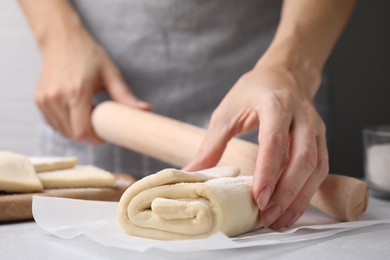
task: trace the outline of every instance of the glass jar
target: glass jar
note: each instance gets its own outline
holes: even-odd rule
[[[371,126],[373,127],[368,127],[363,130],[364,160],[364,169],[365,179],[368,185],[372,195],[381,198],[390,199],[390,126]]]

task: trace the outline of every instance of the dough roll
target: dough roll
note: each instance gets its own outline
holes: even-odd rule
[[[119,223],[126,233],[136,236],[164,240],[204,238],[220,230],[231,237],[261,228],[261,224],[258,215],[258,208],[252,197],[251,186],[252,178],[248,176],[231,177],[237,176],[239,172],[229,167],[222,167],[203,171],[190,173],[174,169],[166,169],[141,179],[126,190],[119,202],[118,209]]]

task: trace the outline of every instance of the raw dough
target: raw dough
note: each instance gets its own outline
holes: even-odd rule
[[[231,177],[225,177],[229,170],[216,168],[209,174],[205,171],[192,173],[171,169],[166,169],[142,179],[130,186],[122,196],[119,203],[117,212],[119,222],[124,231],[129,234],[142,237],[165,240],[176,239],[190,239],[206,237],[218,231],[222,231],[228,236],[236,236],[262,227],[258,214],[258,208],[252,197],[251,187],[252,177],[247,176]],[[216,177],[219,170],[222,174]],[[236,170],[229,173],[238,173]]]
[[[71,168],[75,167],[77,163],[77,159],[74,157],[29,157],[30,160],[37,173],[41,172],[59,170]]]
[[[31,163],[26,156],[5,151],[0,151],[0,190],[8,192],[38,192],[43,190],[42,184],[39,180]]]
[[[70,188],[93,187],[115,187],[116,183],[115,178],[112,174],[102,169],[98,168],[94,166],[77,166],[71,169],[54,171],[39,173],[38,177],[42,183],[45,189],[48,188]]]

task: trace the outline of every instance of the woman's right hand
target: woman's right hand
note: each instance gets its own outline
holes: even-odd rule
[[[123,79],[119,70],[113,63],[105,52],[90,36],[85,30],[79,30],[71,33],[58,35],[58,39],[47,44],[41,49],[42,57],[42,65],[39,79],[35,94],[35,100],[46,120],[52,127],[66,137],[79,141],[86,141],[92,143],[97,143],[102,142],[95,133],[91,125],[92,99],[94,93],[100,91],[107,91],[113,100],[127,105],[133,107],[145,110],[150,109],[150,104],[139,100],[131,91]]]

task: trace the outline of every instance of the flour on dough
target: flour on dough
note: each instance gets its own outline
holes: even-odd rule
[[[115,187],[116,183],[115,178],[112,174],[102,169],[98,168],[94,166],[82,166],[80,165],[73,168],[64,170],[45,172],[40,173],[37,175],[43,185],[45,189],[50,188],[71,188],[94,187]]]
[[[0,151],[0,190],[8,192],[38,192],[43,190],[42,184],[41,184],[31,163],[26,156],[5,151]]]

